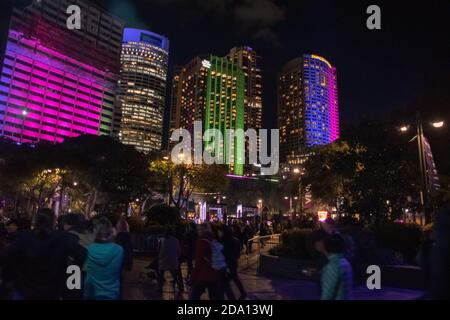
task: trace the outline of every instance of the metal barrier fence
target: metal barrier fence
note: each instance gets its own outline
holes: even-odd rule
[[[159,249],[159,235],[145,234],[132,234],[131,237],[133,248],[133,252],[136,254],[151,254],[158,253]]]
[[[261,236],[256,236],[248,240],[247,244],[244,248],[244,252],[241,254],[240,263],[240,270],[259,273],[260,257],[261,253],[269,253],[270,249],[280,244],[280,234],[271,234],[273,235]],[[132,234],[133,253],[138,254],[156,254],[159,250],[159,241],[160,235],[142,234]]]
[[[253,271],[259,274],[260,260],[260,255],[263,253],[267,253],[274,247],[280,244],[280,234],[271,234],[273,235],[261,236],[256,236],[248,240],[247,245],[245,249],[245,254],[241,256],[240,267],[242,271]]]

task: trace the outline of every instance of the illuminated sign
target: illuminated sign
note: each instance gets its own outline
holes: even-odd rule
[[[311,55],[311,58],[319,60],[327,64],[328,66],[328,67],[332,68],[331,64],[325,59],[322,57],[315,55]]]
[[[326,220],[328,216],[328,212],[326,211],[318,211],[318,217],[319,221],[323,222],[324,221]]]
[[[202,62],[202,66],[209,69],[211,68],[211,62],[208,60],[203,60]]]

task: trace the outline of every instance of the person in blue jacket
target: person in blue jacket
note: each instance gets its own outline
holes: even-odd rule
[[[96,237],[95,242],[87,247],[88,252],[86,262],[86,273],[84,297],[90,300],[116,300],[120,298],[120,283],[124,254],[123,248],[114,242],[114,229],[109,219],[105,218],[100,218],[95,225],[95,229]]]

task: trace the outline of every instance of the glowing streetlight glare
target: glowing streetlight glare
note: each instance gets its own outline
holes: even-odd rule
[[[408,127],[406,126],[402,126],[400,129],[401,132],[405,132],[408,131]]]
[[[258,203],[262,203],[263,202],[261,198],[260,200],[259,198]]]
[[[77,182],[73,182],[73,186],[77,186],[79,184]]]
[[[283,198],[286,200],[290,199],[286,196]]]
[[[438,128],[442,128],[444,125],[444,121],[437,121],[439,122],[434,122],[432,123],[433,127]]]
[[[294,200],[298,200],[298,197],[294,197]]]
[[[297,174],[300,173],[300,169],[298,168],[296,168],[292,171]]]
[[[25,110],[23,110],[22,113],[22,115],[26,116],[27,115],[27,111]]]

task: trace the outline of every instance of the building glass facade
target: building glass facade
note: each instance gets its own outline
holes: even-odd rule
[[[294,162],[303,159],[307,148],[316,145],[328,144],[339,138],[339,117],[336,70],[326,59],[317,55],[305,55],[300,58],[293,59],[284,66],[278,76],[278,118],[280,133],[280,162]]]
[[[230,170],[237,175],[243,175],[244,167],[244,140],[243,136],[235,136],[228,144],[226,131],[228,129],[238,130],[239,129],[244,130],[244,100],[245,76],[243,71],[235,64],[226,58],[211,56],[206,86],[206,107],[204,117],[204,130],[215,129],[221,132],[223,137],[221,145],[218,145],[219,141],[216,136],[213,143],[216,143],[216,150],[220,150],[218,156],[222,159],[229,159],[230,165]],[[205,141],[205,148],[210,148],[210,143]]]
[[[194,121],[203,121],[203,130],[216,129],[222,133],[224,140],[226,136],[226,129],[244,129],[244,109],[245,75],[240,67],[228,59],[214,56],[203,59],[197,56],[175,74],[172,82],[173,94],[172,92],[171,130],[182,128],[194,133]],[[230,142],[229,149],[223,141],[220,146],[216,144],[216,150],[220,150],[220,154],[216,155],[225,162],[227,155],[230,162],[230,172],[239,175],[243,175],[243,164],[237,164],[235,160],[239,158],[240,163],[244,162],[243,156],[244,140],[237,138]],[[204,143],[204,148],[211,148],[211,143]]]
[[[1,71],[0,90],[0,135],[20,143],[36,143],[42,141],[61,142],[66,138],[87,134],[98,135],[111,133],[118,68],[120,42],[117,42],[123,29],[123,24],[87,1],[71,1],[71,4],[78,4],[85,13],[82,19],[82,30],[67,30],[66,23],[68,2],[61,0],[53,1],[43,0],[21,10],[14,9]]]
[[[122,47],[121,68],[119,86],[120,90],[119,99],[119,107],[115,116],[120,123],[119,136],[122,143],[135,146],[138,151],[149,152],[155,150],[160,150],[162,146],[163,126],[169,53],[169,42],[167,38],[148,31],[133,29],[124,29],[124,42]]]

